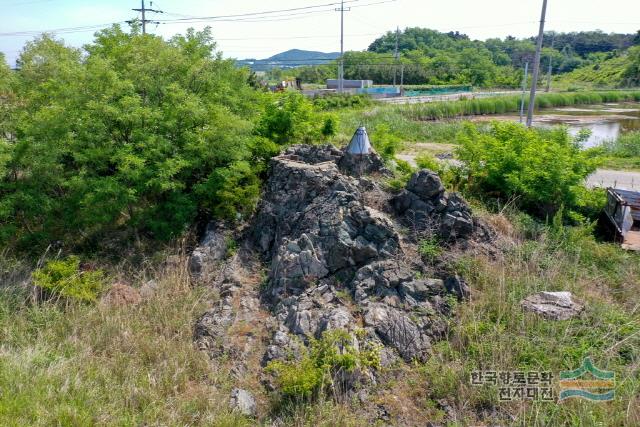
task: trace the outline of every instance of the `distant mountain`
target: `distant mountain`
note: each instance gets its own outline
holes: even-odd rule
[[[293,49],[277,54],[265,59],[245,59],[237,61],[240,66],[248,66],[255,71],[265,71],[276,67],[281,68],[291,68],[308,65],[316,65],[325,64],[340,57],[340,53],[336,52],[329,53],[314,51],[309,51],[297,49]]]

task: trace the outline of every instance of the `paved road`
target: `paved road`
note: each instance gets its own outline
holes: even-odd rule
[[[612,170],[598,169],[595,173],[588,177],[587,182],[587,187],[600,187],[604,188],[608,187],[612,187],[631,190],[636,190],[640,191],[640,172],[620,171]]]

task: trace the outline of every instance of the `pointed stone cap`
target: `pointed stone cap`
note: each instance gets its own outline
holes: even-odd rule
[[[372,153],[372,147],[365,127],[359,127],[355,133],[351,141],[346,149],[346,153],[360,155],[364,155]]]

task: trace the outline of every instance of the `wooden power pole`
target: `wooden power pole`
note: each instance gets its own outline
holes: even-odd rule
[[[530,95],[530,99],[527,114],[527,121],[526,123],[527,127],[531,127],[533,119],[533,112],[535,105],[535,101],[537,85],[537,81],[539,76],[540,58],[544,35],[544,29],[547,5],[547,0],[543,0],[543,3],[538,38],[533,66],[532,79],[532,83]]]

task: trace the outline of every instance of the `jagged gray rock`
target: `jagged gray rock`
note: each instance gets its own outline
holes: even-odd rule
[[[470,209],[465,201],[456,193],[447,193],[438,175],[428,170],[420,170],[412,175],[405,189],[392,199],[391,203],[396,212],[404,218],[404,222],[418,230],[430,230],[435,232],[445,239],[450,240],[469,238],[477,227]]]
[[[423,169],[415,173],[414,173],[408,182],[406,189],[415,194],[423,200],[427,200],[441,196],[446,191],[438,175],[430,170]]]
[[[210,275],[215,271],[218,262],[223,260],[227,253],[228,246],[229,232],[220,224],[213,222],[208,225],[204,236],[199,246],[193,251],[188,264],[190,273],[194,279],[205,281],[211,279]]]
[[[379,349],[381,366],[392,366],[400,361],[425,360],[432,343],[445,335],[451,308],[448,293],[462,299],[469,297],[469,289],[463,279],[438,270],[436,277],[422,277],[431,269],[416,255],[415,220],[449,240],[468,239],[474,231],[475,223],[467,204],[456,194],[447,194],[437,174],[425,170],[415,173],[404,191],[394,197],[362,173],[384,174],[385,170],[379,157],[346,159],[344,154],[331,146],[300,146],[291,147],[283,154],[272,159],[263,197],[242,248],[257,253],[268,271],[266,283],[249,287],[231,273],[218,284],[221,298],[219,304],[200,317],[195,332],[197,344],[214,357],[226,354],[231,359],[242,359],[258,343],[265,343],[258,354],[264,367],[273,360],[301,360],[305,352],[305,347],[328,331],[343,330],[350,334],[355,349]],[[224,258],[228,236],[222,229],[214,228],[210,236],[194,254],[192,273],[206,276],[211,263]],[[270,313],[262,316],[263,333],[260,338],[250,337],[242,349],[228,343],[227,333],[233,325],[251,324],[258,318],[253,314],[266,307]],[[346,390],[376,383],[373,368],[363,368],[350,372],[337,372],[333,382]],[[271,380],[263,379],[264,386],[271,388]]]
[[[252,394],[245,390],[236,388],[232,390],[230,401],[230,406],[233,410],[237,411],[242,414],[249,417],[255,417],[257,412],[257,405],[255,399]]]
[[[448,309],[444,296],[449,292],[441,279],[417,279],[406,261],[397,224],[388,214],[367,206],[361,188],[372,187],[370,183],[342,173],[336,163],[341,161],[332,150],[291,147],[284,155],[273,158],[264,197],[259,207],[253,234],[255,244],[270,265],[269,286],[264,297],[273,304],[273,311],[281,326],[267,349],[265,362],[291,353],[291,340],[283,337],[289,334],[299,337],[303,342],[312,337],[319,338],[326,330],[341,329],[349,331],[360,328],[365,330],[368,342],[378,342],[393,348],[405,360],[425,358],[432,341],[439,338],[445,332]],[[432,201],[443,200],[442,212],[447,208],[445,190],[436,174],[425,172],[415,176],[410,187]],[[355,308],[364,314],[364,322],[359,324],[352,312]],[[418,195],[407,190],[407,196],[418,203],[425,203]],[[348,295],[351,301],[344,301],[344,295]]]

